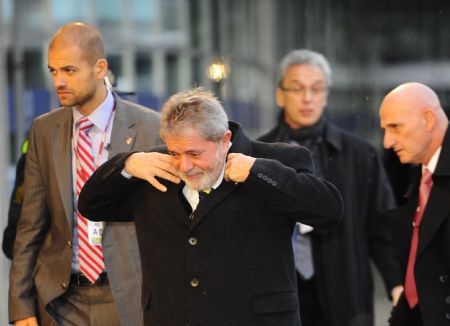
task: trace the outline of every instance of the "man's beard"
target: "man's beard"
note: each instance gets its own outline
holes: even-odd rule
[[[201,190],[208,189],[212,188],[212,187],[219,177],[223,169],[224,162],[225,158],[221,154],[219,148],[218,148],[216,153],[215,164],[213,168],[209,170],[203,170],[195,167],[188,172],[183,174],[184,173],[179,174],[180,178],[193,190]],[[201,176],[199,179],[195,180],[188,179],[187,176],[199,174],[200,172]]]
[[[67,98],[63,99],[58,99],[61,105],[65,107],[77,107],[81,106],[90,101],[94,98],[94,91],[89,91],[89,92],[85,94],[80,96],[80,95],[77,96],[72,93],[72,97]]]

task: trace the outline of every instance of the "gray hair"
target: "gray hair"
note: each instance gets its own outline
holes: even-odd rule
[[[331,86],[332,82],[332,72],[328,61],[325,56],[317,52],[311,50],[303,49],[298,49],[290,52],[286,55],[284,57],[280,63],[278,69],[277,82],[279,86],[281,86],[285,75],[288,68],[294,65],[298,65],[302,64],[314,66],[320,69],[324,74],[326,78],[327,86]]]
[[[221,140],[228,129],[228,118],[223,107],[217,98],[213,94],[213,93],[202,88],[194,88],[184,92],[180,92],[170,97],[168,101],[162,107],[161,113],[160,136],[164,140],[170,135],[178,135],[183,134],[183,131],[190,128],[198,130],[207,140],[217,141]]]

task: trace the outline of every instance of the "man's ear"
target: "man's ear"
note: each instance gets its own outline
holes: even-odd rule
[[[435,112],[431,109],[426,109],[424,113],[425,125],[427,131],[432,131],[434,128],[436,124],[436,117]]]
[[[229,130],[227,130],[224,134],[222,139],[223,143],[227,143],[231,140],[232,134],[233,133]]]
[[[284,108],[285,104],[285,95],[283,91],[278,87],[276,89],[275,95],[276,99],[276,103],[278,107],[283,108]]]
[[[95,67],[94,67],[97,80],[98,79],[103,79],[105,76],[107,72],[108,68],[108,64],[107,60],[103,58],[104,59],[100,59],[95,63]]]

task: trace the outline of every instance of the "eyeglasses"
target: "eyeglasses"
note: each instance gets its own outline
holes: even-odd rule
[[[314,86],[310,88],[304,87],[303,86],[285,87],[283,85],[279,85],[279,87],[282,91],[289,92],[293,93],[297,95],[303,95],[307,92],[311,93],[314,96],[322,95],[328,91],[328,88],[324,86]]]

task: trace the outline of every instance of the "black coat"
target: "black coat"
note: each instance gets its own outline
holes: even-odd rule
[[[299,324],[297,286],[291,243],[291,234],[296,221],[308,222],[321,230],[340,221],[342,210],[340,195],[334,186],[313,176],[313,165],[309,152],[304,148],[286,145],[276,145],[250,141],[243,133],[237,124],[229,123],[233,136],[230,152],[243,153],[257,158],[246,181],[239,184],[224,182],[199,204],[190,224],[182,193],[183,184],[174,184],[163,181],[169,189],[163,194],[145,181],[125,178],[121,174],[127,155],[119,155],[99,168],[85,186],[79,198],[79,209],[82,214],[94,220],[122,221],[134,219],[136,225],[141,254],[143,274],[143,302],[145,324],[170,326],[201,325],[207,326],[252,325],[294,326]]]
[[[329,325],[336,326],[363,325],[373,325],[373,285],[370,262],[371,257],[381,274],[388,290],[401,283],[401,277],[398,263],[396,259],[391,237],[385,217],[381,213],[394,206],[395,202],[386,174],[374,148],[368,143],[345,132],[329,122],[326,122],[321,150],[326,152],[323,170],[325,179],[334,184],[339,190],[344,200],[344,214],[343,223],[325,231],[315,230],[312,235],[313,256],[317,289],[325,319]],[[289,136],[279,123],[273,130],[260,138],[262,142],[289,142]]]
[[[439,326],[450,325],[450,284],[449,280],[450,274],[450,132],[447,131],[437,165],[432,177],[433,185],[428,202],[423,215],[419,233],[419,242],[414,271],[423,326]],[[418,191],[421,175],[421,168],[419,165],[412,173],[412,182],[407,194],[408,204],[388,213],[393,230],[400,256],[402,275],[406,275],[407,264],[408,260],[412,235],[412,221],[415,210],[418,205]],[[403,296],[401,302],[393,311],[391,325],[399,326],[404,325],[402,310],[406,308],[406,301]]]
[[[14,186],[12,191],[9,205],[8,216],[8,222],[3,234],[2,249],[5,254],[9,259],[13,259],[13,251],[14,243],[16,236],[16,231],[22,205],[24,192],[24,174],[25,168],[26,152],[21,155],[19,160],[16,166],[16,174]]]

